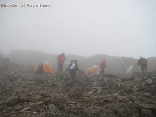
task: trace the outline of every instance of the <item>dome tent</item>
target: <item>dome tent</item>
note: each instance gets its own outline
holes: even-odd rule
[[[35,73],[46,73],[55,74],[55,71],[53,67],[52,68],[52,64],[51,66],[48,62],[44,62],[44,63],[37,64],[34,70]]]
[[[88,68],[85,72],[86,75],[93,74],[91,75],[96,75],[100,74],[100,68],[96,65],[92,65],[92,66]],[[103,73],[104,71],[104,74],[107,74],[106,70],[104,69]]]

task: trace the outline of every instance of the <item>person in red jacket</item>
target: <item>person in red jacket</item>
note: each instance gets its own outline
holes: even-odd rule
[[[104,74],[104,70],[107,65],[108,68],[108,65],[106,63],[106,59],[103,59],[102,63],[101,61],[100,64],[101,74]]]
[[[63,54],[59,54],[57,57],[58,63],[58,71],[61,71],[62,73],[63,69],[64,61],[66,60],[65,53],[61,53]]]

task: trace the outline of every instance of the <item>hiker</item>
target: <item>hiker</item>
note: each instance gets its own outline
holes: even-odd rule
[[[58,61],[58,71],[61,71],[62,73],[63,69],[64,61],[66,60],[65,53],[61,53],[63,54],[59,54],[57,57]]]
[[[79,71],[78,64],[77,65],[78,61],[76,60],[72,60],[70,64],[69,63],[69,67],[71,78],[72,84],[75,80],[76,72]]]
[[[147,60],[145,58],[141,57],[140,58],[138,61],[138,65],[142,66],[141,67],[142,72],[142,76],[143,78],[147,78]]]
[[[100,62],[100,64],[101,74],[104,75],[104,70],[107,65],[108,68],[108,65],[106,63],[106,59],[102,59],[104,60]]]

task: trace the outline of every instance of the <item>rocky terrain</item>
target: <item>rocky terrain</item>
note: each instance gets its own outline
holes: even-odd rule
[[[70,79],[70,75],[67,73],[56,73],[55,75],[45,74],[35,74],[30,70],[18,67],[11,67],[7,70],[1,70],[0,73],[0,116],[3,117],[156,117],[156,75],[148,78],[144,79],[137,77],[127,77],[111,75],[103,76],[100,75],[96,76],[87,76],[82,73],[77,75],[74,83],[71,83]]]

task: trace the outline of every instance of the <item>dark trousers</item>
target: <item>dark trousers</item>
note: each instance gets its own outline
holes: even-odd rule
[[[58,71],[62,72],[63,70],[63,64],[59,63],[58,64]]]
[[[74,83],[76,74],[76,71],[75,70],[71,70],[70,72],[71,78],[72,83]]]

